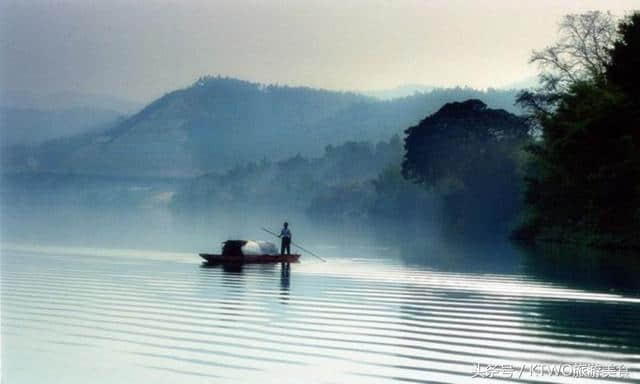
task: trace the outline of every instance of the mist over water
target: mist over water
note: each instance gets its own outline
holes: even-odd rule
[[[302,244],[325,245],[329,237],[339,244],[346,242],[368,243],[368,239],[362,238],[372,228],[337,228],[315,227],[305,215],[291,211],[284,212],[260,208],[249,208],[236,212],[223,211],[218,207],[212,207],[211,211],[192,216],[176,215],[166,204],[160,203],[147,206],[93,208],[72,204],[47,206],[13,206],[7,205],[3,208],[2,243],[115,248],[123,248],[188,252],[219,252],[221,242],[230,239],[253,239],[279,242],[260,228],[278,231],[284,221],[290,221],[295,236]]]
[[[524,369],[522,376],[472,379],[481,382],[568,382],[575,379],[559,376],[538,376],[533,365],[588,364],[613,365],[624,368],[616,383],[640,380],[640,340],[636,329],[640,321],[640,298],[636,266],[611,262],[613,255],[583,257],[571,274],[561,274],[553,251],[522,249],[503,241],[492,240],[463,242],[444,239],[434,228],[329,228],[316,225],[302,215],[247,208],[243,212],[180,217],[162,203],[93,209],[70,203],[45,209],[36,205],[7,204],[3,208],[2,247],[2,380],[8,382],[42,382],[57,376],[67,383],[96,382],[224,383],[305,382],[409,382],[464,383],[491,364]],[[260,228],[278,229],[284,219],[290,221],[295,240],[329,261],[325,264],[307,254],[287,269],[279,265],[203,266],[197,252],[217,252],[221,241],[230,238],[270,239]],[[606,270],[597,262],[604,256],[610,261]],[[558,250],[567,263],[572,263],[568,251]]]

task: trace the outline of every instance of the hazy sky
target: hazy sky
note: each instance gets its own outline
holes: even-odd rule
[[[188,85],[201,75],[218,74],[267,83],[302,85],[334,89],[365,90],[388,88],[407,83],[443,86],[466,85],[477,87],[502,86],[535,75],[536,68],[526,63],[531,50],[544,47],[555,39],[559,20],[565,14],[595,9],[610,10],[619,16],[631,9],[640,9],[640,0],[336,0],[261,0],[186,0],[164,1],[22,0],[18,1],[0,0],[0,87],[14,90],[36,89],[48,92],[67,90],[90,93],[103,93],[139,101],[149,100],[173,89]]]

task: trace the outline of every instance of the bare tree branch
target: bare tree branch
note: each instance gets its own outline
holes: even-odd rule
[[[541,70],[539,77],[540,87],[532,91],[540,97],[522,97],[518,102],[536,114],[544,113],[550,111],[557,100],[557,95],[568,91],[570,86],[579,81],[604,81],[606,69],[610,59],[608,53],[616,38],[616,21],[612,14],[598,11],[591,11],[586,13],[566,15],[559,26],[560,37],[556,43],[540,51],[533,51],[529,61],[538,65]]]

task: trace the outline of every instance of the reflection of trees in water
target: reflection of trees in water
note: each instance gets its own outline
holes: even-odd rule
[[[521,248],[524,273],[539,280],[586,292],[609,293],[635,297],[640,296],[640,262],[630,254],[625,252],[617,252],[553,245],[548,245],[535,248]],[[548,323],[545,327],[577,337],[592,338],[591,342],[599,343],[604,350],[628,348],[625,352],[636,353],[640,350],[640,334],[636,331],[640,320],[640,305],[636,303],[623,303],[611,301],[563,300],[540,300],[535,303],[535,308]]]
[[[433,237],[431,238],[415,238],[398,241],[396,247],[399,251],[400,259],[408,265],[432,268],[438,270],[451,272],[474,273],[491,273],[512,274],[521,273],[521,255],[517,248],[511,243],[502,239],[496,239],[492,238],[476,241],[449,239],[445,239]]]
[[[590,293],[605,293],[638,297],[640,283],[637,278],[640,274],[638,262],[632,262],[630,256],[599,251],[556,248],[523,249],[511,246],[478,248],[476,253],[472,247],[450,248],[449,253],[408,244],[401,248],[401,256],[407,263],[435,268],[442,282],[448,279],[446,271],[457,272],[449,277],[464,286],[465,275],[457,274],[471,272],[496,273],[508,278],[511,271],[516,285],[521,278],[523,284],[542,284],[548,289],[550,284],[557,289],[557,297],[535,297],[535,287],[524,297],[514,297],[505,284],[505,293],[476,291],[471,288],[451,289],[443,284],[441,288],[436,284],[420,289],[419,285],[403,284],[402,302],[399,306],[399,317],[411,321],[410,335],[397,340],[398,345],[410,342],[415,337],[427,340],[442,341],[441,337],[452,337],[451,341],[445,341],[442,347],[436,346],[426,349],[464,355],[468,346],[481,347],[482,351],[474,352],[476,357],[494,359],[496,355],[509,356],[513,352],[539,354],[543,348],[548,356],[546,363],[564,359],[574,360],[586,353],[596,354],[591,358],[603,362],[614,361],[628,365],[632,355],[640,353],[640,335],[637,331],[640,320],[640,304],[601,299],[593,300],[563,297],[563,288]],[[514,337],[526,337],[509,345],[490,346],[486,343]],[[491,316],[499,314],[506,309],[513,312],[498,325]],[[425,361],[437,371],[439,361],[425,357]],[[566,349],[573,351],[574,357],[567,357]],[[486,322],[481,320],[484,312],[487,316]],[[465,332],[464,338],[460,339],[459,332]],[[533,330],[537,335],[527,336]],[[491,284],[502,284],[497,280]]]
[[[640,296],[640,260],[637,255],[630,252],[618,252],[554,245],[531,247],[524,247],[511,242],[492,238],[477,241],[430,238],[412,238],[399,236],[390,248],[397,252],[400,259],[408,265],[430,268],[449,272],[515,274],[529,276],[537,280],[550,282],[574,289],[612,293],[621,293]]]
[[[571,288],[591,291],[623,293],[640,297],[640,259],[635,255],[629,252],[617,252],[583,248],[554,245],[547,245],[534,248],[519,248],[523,258],[523,273],[542,280],[560,284]]]
[[[404,331],[409,335],[398,337],[397,345],[414,345],[417,350],[449,353],[459,357],[468,354],[479,360],[495,361],[498,357],[520,359],[526,363],[538,362],[543,349],[546,356],[543,361],[548,363],[572,361],[586,358],[583,353],[592,353],[591,358],[603,362],[613,361],[625,364],[631,360],[631,355],[640,353],[640,335],[637,331],[637,326],[640,322],[640,305],[633,304],[567,299],[514,299],[507,290],[504,294],[465,290],[428,288],[422,292],[414,285],[406,285],[402,303],[399,307],[399,317],[410,322],[410,327]],[[439,364],[442,360],[430,358],[427,354],[419,358],[427,366],[426,370],[443,371]],[[513,311],[498,323],[492,316],[505,313],[498,312],[506,309]],[[417,339],[443,344],[426,347],[415,343]],[[520,357],[509,357],[514,353],[525,353]],[[481,320],[484,312],[487,316],[486,322]],[[469,347],[480,348],[470,353]],[[566,349],[572,350],[574,354],[567,354]],[[536,335],[527,335],[536,330]],[[617,352],[622,356],[611,356]],[[511,340],[507,344],[499,343]]]
[[[541,300],[535,303],[534,310],[539,313],[541,322],[534,323],[542,330],[556,332],[563,335],[554,337],[576,342],[589,343],[590,345],[578,345],[573,348],[593,350],[600,352],[619,352],[627,354],[636,354],[640,352],[640,334],[637,330],[640,323],[640,305],[636,303],[628,303],[593,301],[584,301],[568,300],[564,301],[550,300]]]

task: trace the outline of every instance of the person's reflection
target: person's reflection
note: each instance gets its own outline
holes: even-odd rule
[[[290,263],[281,263],[280,289],[281,304],[288,304],[289,297],[290,281]]]

